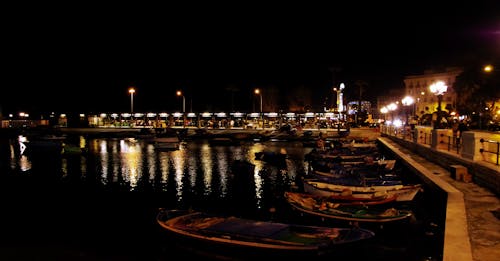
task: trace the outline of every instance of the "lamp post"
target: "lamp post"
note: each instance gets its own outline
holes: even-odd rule
[[[434,129],[438,129],[442,127],[441,125],[442,113],[441,106],[443,95],[447,90],[447,87],[443,81],[437,81],[429,86],[430,92],[436,95],[438,99],[437,115],[436,122],[434,125]]]
[[[261,108],[263,108],[262,105],[263,107],[262,100],[262,94],[260,90],[261,89],[255,89],[254,93],[260,96],[260,113],[262,114],[263,109]]]
[[[185,97],[182,92],[182,90],[181,92],[180,90],[176,92],[177,96],[182,96],[183,101],[182,105],[183,119],[183,127],[185,127],[186,118],[185,111]]]
[[[345,89],[345,85],[344,83],[340,83],[339,90],[338,88],[337,95],[337,106],[339,114],[339,118],[345,119],[343,118],[345,117],[341,117],[343,110],[344,112],[343,95],[343,90]]]
[[[128,92],[130,93],[131,97],[131,108],[130,110],[132,115],[133,111],[133,98],[135,91],[136,90],[132,87],[130,88],[129,88]]]
[[[414,103],[414,98],[410,96],[407,96],[403,98],[401,102],[405,106],[406,120],[406,125],[409,125],[409,116],[408,107]],[[413,112],[412,115],[413,117]]]
[[[391,122],[394,122],[394,112],[397,108],[397,104],[393,102],[394,103],[391,103],[388,105],[387,106],[388,111],[392,112],[391,113]]]
[[[334,94],[335,92],[334,98],[335,96],[335,101],[332,100],[332,111],[335,112],[336,108],[338,111],[338,89],[339,88],[335,87],[333,89]]]
[[[262,116],[263,109],[262,98],[262,94],[261,90],[257,88],[257,89],[254,90],[254,93],[260,96],[260,116],[262,124],[262,128],[264,128],[263,115]]]
[[[389,110],[387,110],[389,109],[385,106],[381,108],[380,111],[384,116],[384,125],[386,120],[386,115]]]

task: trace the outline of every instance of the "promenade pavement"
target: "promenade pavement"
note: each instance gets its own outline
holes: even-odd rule
[[[500,256],[500,200],[494,193],[472,182],[467,183],[462,181],[458,181],[452,178],[449,170],[431,162],[394,142],[387,138],[382,137],[378,139],[394,151],[404,160],[409,164],[413,165],[421,173],[448,193],[448,197],[443,260],[460,260],[489,261],[499,260]]]

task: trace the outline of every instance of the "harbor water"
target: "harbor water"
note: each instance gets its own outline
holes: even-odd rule
[[[356,258],[369,258],[373,260],[442,260],[443,228],[445,196],[430,188],[424,187],[415,200],[403,207],[412,208],[413,216],[403,222],[382,225],[356,224],[318,219],[301,215],[289,207],[283,197],[284,191],[296,189],[299,176],[307,175],[308,163],[303,157],[312,150],[298,141],[243,141],[237,145],[214,145],[203,139],[182,142],[179,150],[165,151],[155,149],[154,145],[144,140],[131,138],[107,138],[76,136],[87,150],[83,154],[74,153],[62,154],[58,149],[30,150],[29,143],[25,154],[20,154],[17,140],[4,138],[1,143],[0,178],[3,213],[1,217],[0,260],[170,260],[174,257],[203,257],[207,259],[237,259],[232,254],[221,251],[214,253],[194,246],[178,245],[161,230],[155,219],[160,208],[202,210],[258,219],[328,226],[347,226],[356,225],[374,230],[376,234],[374,239],[359,246],[339,253],[340,260]],[[254,153],[263,151],[274,152],[286,152],[287,158],[284,164],[257,160]],[[397,162],[396,167],[412,182],[419,182],[414,175]],[[239,166],[243,161],[254,164],[254,169]],[[390,152],[380,148],[381,155],[391,159]]]

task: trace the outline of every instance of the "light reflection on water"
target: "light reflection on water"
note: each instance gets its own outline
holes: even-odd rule
[[[259,215],[277,205],[276,217],[294,220],[302,220],[289,214],[286,208],[280,207],[280,194],[299,175],[307,172],[307,164],[304,160],[304,156],[311,148],[304,148],[300,142],[285,142],[243,143],[239,146],[211,146],[205,141],[196,141],[183,143],[178,151],[157,151],[152,144],[142,140],[116,139],[98,139],[83,140],[88,147],[88,155],[61,155],[53,152],[47,153],[36,153],[20,156],[13,142],[8,151],[2,150],[0,165],[10,174],[8,180],[20,183],[9,191],[16,192],[20,189],[29,193],[33,189],[37,189],[34,195],[51,194],[46,192],[58,185],[87,189],[68,195],[67,190],[53,190],[65,192],[64,196],[51,201],[41,200],[45,205],[47,201],[56,205],[53,211],[59,211],[50,218],[56,226],[61,222],[73,222],[66,219],[58,220],[57,218],[65,215],[68,208],[72,205],[74,213],[81,213],[82,204],[88,214],[80,218],[79,223],[88,225],[79,232],[91,234],[94,241],[95,225],[103,227],[101,219],[122,220],[123,224],[130,222],[140,227],[127,230],[118,222],[115,228],[118,234],[106,233],[109,237],[103,239],[105,246],[111,241],[142,238],[148,238],[155,243],[156,239],[148,226],[152,216],[156,214],[157,207],[167,201],[177,206],[200,206],[217,210],[225,210],[240,204],[238,211],[244,212],[251,206],[259,210]],[[386,229],[386,236],[380,234],[370,250],[376,250],[375,255],[393,257],[379,260],[429,260],[422,257],[438,257],[442,249],[442,240],[441,225],[437,228],[427,224],[442,224],[442,217],[436,214],[443,209],[437,194],[430,194],[428,189],[415,204],[417,208],[415,221],[411,223],[412,227],[400,231],[397,226],[394,230]],[[278,152],[282,149],[286,149],[288,157],[285,167],[279,167],[255,159],[255,152],[268,151]],[[234,180],[243,174],[248,174],[252,181],[251,193],[254,201],[250,201],[250,205],[234,200],[235,192],[250,188],[249,182],[236,188]],[[255,165],[254,173],[232,173],[232,165],[235,160],[245,160]],[[116,197],[105,194],[80,192],[93,192],[98,190],[126,192],[126,196],[117,193]],[[61,225],[61,234],[71,230]],[[133,193],[142,191],[155,193],[144,193],[140,197]],[[26,190],[22,189],[25,183],[31,183]],[[139,217],[144,218],[143,223],[135,221]],[[433,236],[427,233],[430,229],[435,230]],[[155,223],[150,226],[156,230]],[[126,250],[134,248],[127,245]],[[17,221],[24,226],[24,222]]]
[[[276,186],[276,182],[283,182],[283,178],[278,179],[277,176],[287,176],[284,180],[293,180],[296,175],[307,170],[302,157],[311,149],[303,148],[301,144],[291,142],[243,143],[239,146],[211,146],[207,141],[183,142],[179,150],[169,151],[157,151],[152,144],[142,140],[126,139],[85,139],[82,135],[79,140],[81,144],[88,144],[88,154],[76,155],[53,155],[49,158],[45,153],[16,156],[11,156],[11,169],[22,172],[31,171],[32,166],[39,170],[47,168],[46,164],[60,167],[59,174],[61,179],[81,180],[88,182],[94,179],[93,183],[112,191],[116,187],[130,192],[143,190],[144,185],[156,192],[169,192],[175,194],[177,201],[183,201],[195,194],[205,197],[215,197],[221,199],[228,199],[233,192],[232,183],[235,175],[243,175],[240,173],[232,173],[232,161],[247,161],[255,165],[253,176],[255,187],[256,208],[260,208],[265,196],[265,189]],[[268,151],[278,152],[285,149],[292,160],[287,160],[287,166],[280,167],[255,159],[255,152]],[[12,155],[16,154],[12,148]]]

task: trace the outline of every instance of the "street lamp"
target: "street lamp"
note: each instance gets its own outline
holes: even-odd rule
[[[182,91],[179,90],[176,92],[177,96],[182,96],[183,102],[182,106],[183,118],[183,127],[185,127],[186,118],[185,111],[185,97],[182,92]]]
[[[263,109],[262,104],[262,92],[258,88],[254,90],[254,93],[260,96],[260,116],[262,124],[262,128],[264,128],[263,116],[262,113]]]
[[[185,112],[185,96],[182,94],[182,90],[181,92],[180,90],[176,92],[177,96],[181,96],[183,98],[182,111],[184,114]]]
[[[410,96],[407,96],[403,98],[401,102],[405,106],[406,120],[406,125],[409,125],[409,118],[408,107],[414,103],[414,98]],[[412,115],[413,117],[413,112]]]
[[[263,110],[262,107],[262,94],[260,90],[261,89],[255,89],[254,93],[260,96],[260,112],[261,114]]]
[[[392,112],[391,113],[391,122],[394,122],[394,112],[397,108],[397,104],[393,102],[394,103],[391,103],[388,105],[387,106],[388,111]]]
[[[389,111],[387,107],[385,106],[381,108],[380,111],[384,116],[384,125],[386,120],[386,115],[388,112]]]
[[[438,129],[441,128],[441,124],[442,114],[441,106],[443,95],[447,90],[447,88],[446,84],[442,81],[437,81],[429,86],[430,92],[436,95],[438,99],[437,117],[436,122],[434,125],[434,129]]]
[[[130,93],[131,97],[131,115],[133,112],[133,98],[135,91],[136,90],[132,87],[130,87],[128,92]]]

